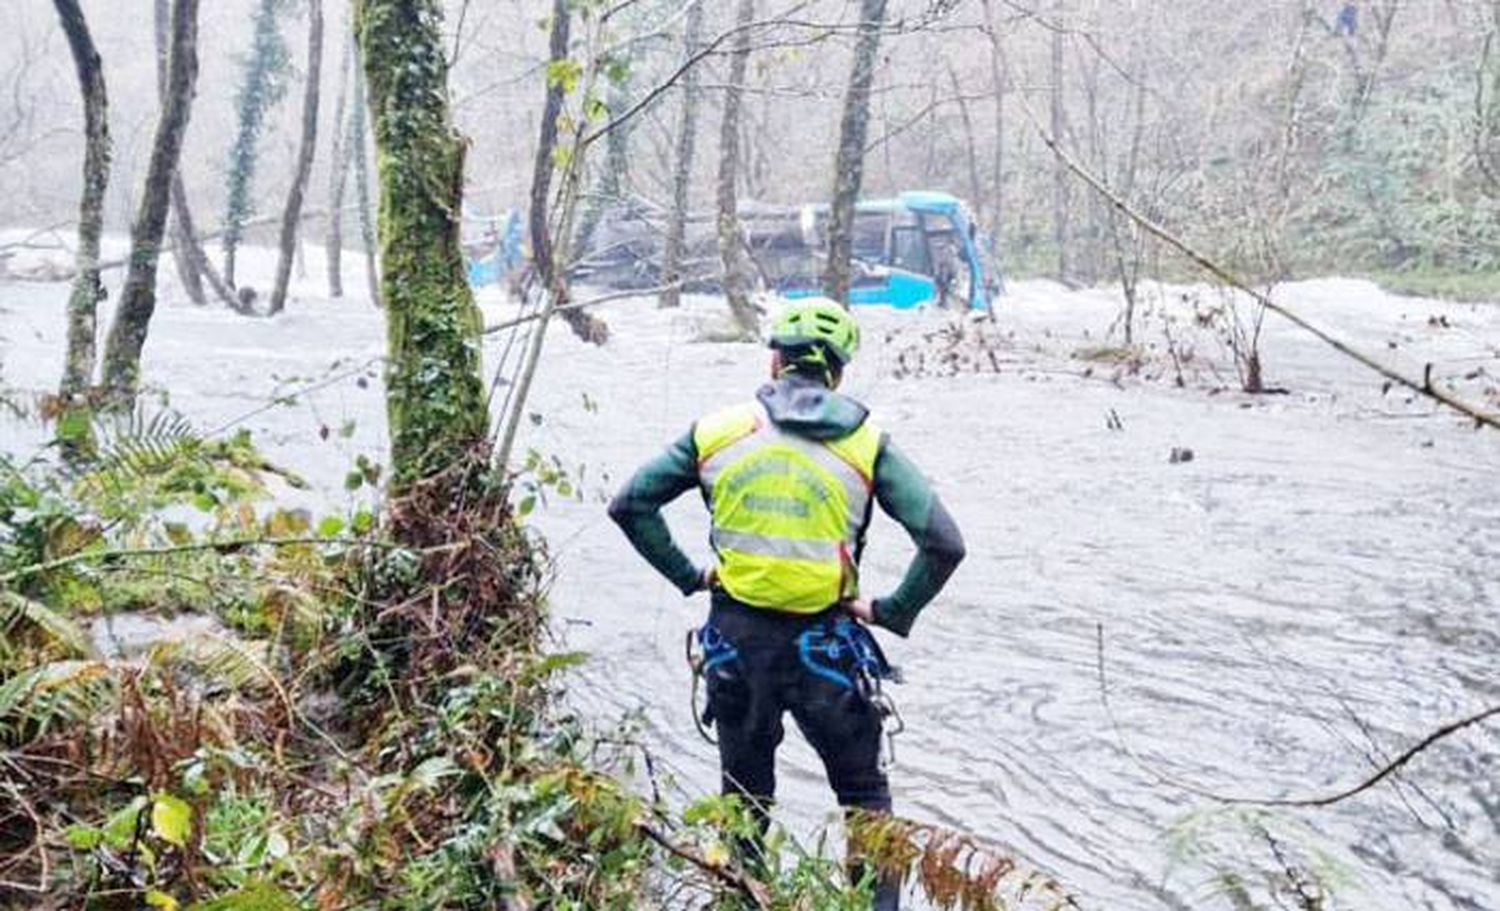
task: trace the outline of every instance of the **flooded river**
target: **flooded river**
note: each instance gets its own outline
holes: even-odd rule
[[[1185,787],[1238,796],[1314,797],[1355,783],[1435,727],[1500,700],[1500,437],[1381,390],[1380,381],[1291,330],[1268,326],[1266,376],[1291,394],[1252,398],[1092,372],[1069,355],[1096,340],[1115,313],[1106,295],[1023,285],[1002,310],[999,373],[898,378],[898,353],[944,323],[940,314],[866,316],[866,346],[847,385],[932,479],[967,537],[969,558],[906,640],[883,639],[908,681],[893,691],[906,721],[892,776],[900,812],[976,834],[1060,879],[1087,909],[1227,908],[1296,906],[1286,866],[1333,891],[1328,907],[1376,911],[1500,909],[1500,724],[1472,729],[1434,745],[1392,781],[1328,809],[1225,808]],[[601,723],[636,712],[646,741],[686,794],[716,787],[714,750],[698,739],[689,718],[682,635],[707,609],[654,576],[603,514],[602,497],[703,411],[750,394],[766,369],[761,348],[692,342],[712,302],[702,300],[676,314],[629,302],[606,309],[615,338],[601,351],[554,330],[524,444],[567,464],[586,493],[580,502],[553,497],[537,517],[558,565],[552,600],[560,639],[594,656],[572,682],[573,699]],[[240,417],[276,460],[307,474],[322,505],[343,503],[341,477],[356,454],[384,448],[379,384],[339,373],[381,353],[379,315],[358,303],[307,302],[272,322],[171,305],[160,311],[147,352],[147,380],[172,389],[172,402],[205,429]],[[1404,302],[1356,282],[1315,282],[1289,287],[1286,297],[1361,345],[1454,374],[1483,370],[1460,390],[1479,398],[1500,369],[1500,308]],[[61,363],[63,286],[0,285],[3,381],[16,388],[50,386]],[[804,834],[836,814],[813,753],[792,733],[782,753],[779,817]],[[898,526],[878,515],[863,570],[869,594],[895,586],[911,550]],[[684,496],[669,516],[689,552],[706,559],[706,521],[698,498]],[[327,377],[341,377],[288,405],[245,417],[269,396]],[[23,448],[31,431],[6,423],[7,448]],[[317,432],[353,421],[349,437]],[[1173,448],[1192,450],[1191,461],[1170,461]]]

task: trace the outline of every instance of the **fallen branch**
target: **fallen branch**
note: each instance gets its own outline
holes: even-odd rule
[[[1445,724],[1434,730],[1368,777],[1341,790],[1324,795],[1298,798],[1277,798],[1225,795],[1169,775],[1147,762],[1132,749],[1126,740],[1109,703],[1106,680],[1103,623],[1096,626],[1096,666],[1101,703],[1121,749],[1136,765],[1163,784],[1224,805],[1248,805],[1268,807],[1320,807],[1335,804],[1368,790],[1395,773],[1436,742],[1460,731],[1500,715],[1500,705],[1493,706],[1466,717]]]
[[[405,549],[392,542],[361,538],[339,537],[302,536],[281,538],[257,537],[200,542],[168,546],[92,551],[83,551],[40,563],[24,566],[0,576],[0,584],[7,584],[20,579],[87,561],[123,559],[170,555],[209,550],[230,553],[249,547],[279,547],[303,545],[339,544],[390,549]],[[457,545],[446,545],[443,549],[450,549]]]
[[[1028,119],[1043,141],[1063,165],[1127,218],[1184,256],[1200,268],[1226,285],[1247,294],[1259,304],[1313,335],[1339,352],[1369,368],[1389,380],[1471,418],[1477,425],[1500,429],[1500,416],[1486,411],[1436,387],[1431,381],[1431,367],[1429,363],[1422,379],[1415,378],[1380,363],[1372,356],[1358,350],[1252,287],[1233,273],[1190,246],[1168,230],[1137,210],[1061,147],[1059,140],[1043,126],[1023,93],[1017,95]]]

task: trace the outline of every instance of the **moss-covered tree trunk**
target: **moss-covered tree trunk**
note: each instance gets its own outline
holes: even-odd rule
[[[284,307],[288,290],[293,256],[296,251],[302,209],[316,148],[323,39],[323,14],[320,0],[309,0],[308,10],[309,24],[308,55],[300,143],[293,180],[283,212],[280,231],[278,263],[268,309],[271,314],[279,313]],[[336,217],[338,212],[331,212],[330,217]]]
[[[76,275],[68,305],[66,361],[60,386],[60,395],[67,403],[80,396],[90,384],[94,370],[97,328],[97,306],[104,293],[100,278],[99,262],[104,200],[109,177],[111,149],[107,118],[107,96],[100,55],[94,43],[78,0],[55,0],[55,5],[76,67],[84,108],[85,148],[76,258]]]
[[[673,180],[673,204],[664,247],[661,282],[664,287],[659,301],[660,307],[675,307],[680,305],[682,260],[684,253],[693,161],[695,152],[699,94],[697,65],[689,66],[682,79],[682,104],[676,143]],[[704,0],[694,0],[687,10],[684,53],[685,59],[691,63],[700,50],[704,18]]]
[[[143,194],[132,230],[132,245],[127,277],[106,343],[102,371],[102,385],[110,405],[121,408],[132,408],[138,387],[141,355],[156,302],[157,263],[170,205],[170,187],[177,170],[182,143],[190,115],[198,67],[196,47],[198,0],[174,0],[172,11],[168,92],[159,117]]]
[[[436,0],[355,0],[356,26],[371,103],[380,187],[378,230],[382,279],[381,294],[387,315],[388,357],[386,384],[394,487],[398,493],[419,480],[466,461],[487,439],[487,414],[480,370],[480,316],[467,282],[460,241],[460,220],[465,142],[451,124],[447,88],[447,65],[441,38],[441,4]]]
[[[869,118],[869,102],[881,32],[886,14],[886,0],[862,0],[859,29],[841,123],[840,137],[835,166],[835,183],[829,223],[828,260],[824,283],[826,296],[847,306],[852,282],[851,269],[854,221],[857,201],[861,189]]]

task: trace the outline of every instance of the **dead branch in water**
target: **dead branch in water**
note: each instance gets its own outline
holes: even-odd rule
[[[1303,808],[1328,806],[1350,798],[1372,788],[1398,771],[1435,743],[1460,731],[1500,715],[1500,705],[1496,705],[1438,727],[1366,778],[1341,790],[1320,796],[1284,798],[1226,795],[1169,775],[1149,763],[1134,750],[1125,739],[1109,701],[1105,665],[1103,623],[1096,625],[1096,668],[1101,702],[1120,747],[1133,762],[1161,783],[1221,804]]]

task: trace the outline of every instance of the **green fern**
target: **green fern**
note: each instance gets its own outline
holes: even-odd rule
[[[103,415],[95,418],[93,431],[96,442],[93,457],[72,467],[73,477],[84,489],[97,488],[102,492],[116,496],[145,479],[165,474],[200,451],[204,444],[185,417],[174,411],[164,410],[151,415],[139,408],[128,415]]]
[[[0,591],[0,631],[4,632],[7,647],[17,640],[17,630],[28,627],[41,632],[49,642],[62,649],[65,657],[92,657],[94,651],[88,636],[83,628],[61,613],[38,602],[9,591]]]
[[[33,739],[43,736],[58,726],[82,724],[99,715],[110,702],[114,689],[110,662],[94,660],[64,660],[45,663],[31,668],[0,684],[0,739]]]

